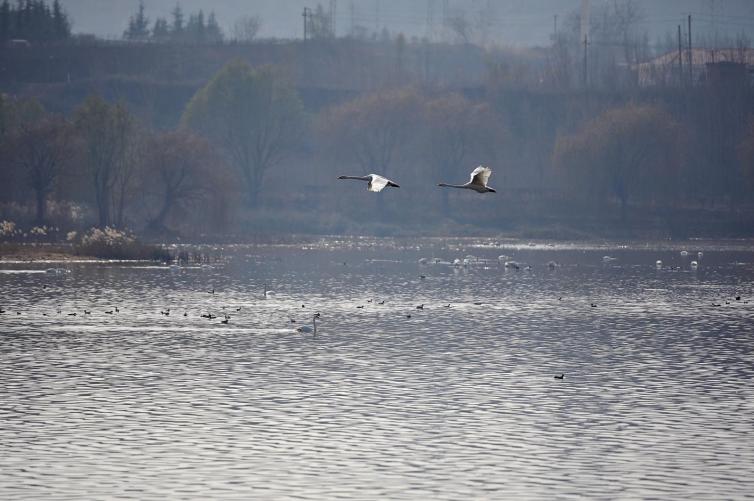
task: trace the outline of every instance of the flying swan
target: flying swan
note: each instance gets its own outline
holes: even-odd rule
[[[479,166],[474,169],[470,175],[470,181],[461,185],[457,185],[441,183],[437,186],[444,187],[461,188],[470,189],[480,193],[491,192],[495,194],[496,190],[487,186],[488,181],[493,171],[487,167]]]
[[[400,186],[394,182],[384,177],[374,174],[370,174],[366,176],[339,176],[338,179],[351,179],[364,181],[368,181],[368,191],[373,192],[380,192],[387,186],[399,188]]]

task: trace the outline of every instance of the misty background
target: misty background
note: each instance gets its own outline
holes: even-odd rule
[[[241,238],[268,233],[369,234],[386,235],[503,233],[562,238],[602,235],[673,237],[749,235],[754,227],[754,95],[752,91],[754,5],[743,1],[430,1],[221,2],[181,1],[107,2],[25,0],[0,3],[0,221],[7,221],[6,238],[35,238],[51,241],[94,226],[127,229],[157,238]],[[491,166],[494,196],[438,188],[437,182],[463,183],[476,165]],[[378,194],[366,193],[364,185],[336,180],[338,175],[362,175],[380,173],[402,185]]]
[[[460,14],[485,26],[487,40],[495,43],[520,46],[540,46],[549,44],[554,26],[553,16],[558,16],[562,21],[572,12],[580,7],[580,0],[516,0],[504,1],[482,0],[338,0],[334,2],[324,0],[321,4],[329,10],[331,3],[335,10],[335,36],[344,36],[361,27],[379,33],[384,27],[391,32],[434,39],[442,38],[443,20]],[[679,21],[687,14],[692,13],[701,17],[699,27],[700,33],[739,31],[750,33],[754,30],[754,4],[746,0],[636,0],[634,4],[646,14],[640,22],[651,38],[662,37],[668,30],[668,24]],[[235,19],[244,15],[259,15],[264,21],[258,36],[265,38],[295,39],[303,37],[302,11],[304,7],[316,8],[316,3],[303,0],[227,0],[212,2],[200,0],[186,0],[179,3],[187,10],[214,10],[222,27],[227,31],[231,30]],[[62,0],[61,3],[72,16],[74,32],[88,33],[107,38],[119,38],[127,26],[127,19],[136,9],[138,1]],[[168,17],[177,2],[171,0],[145,0],[144,5],[152,17],[160,16]],[[599,4],[611,4],[611,0],[592,1],[594,7],[599,8]]]

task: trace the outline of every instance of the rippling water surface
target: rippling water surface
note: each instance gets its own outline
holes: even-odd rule
[[[671,246],[550,245],[474,240],[326,240],[308,245],[228,247],[214,251],[223,258],[210,266],[168,267],[129,263],[5,264],[0,265],[0,419],[0,498],[361,498],[462,499],[471,497],[744,498],[754,493],[754,269],[749,245],[688,245],[688,258]],[[311,323],[314,312],[320,313],[317,336],[296,333],[295,327]],[[446,264],[470,255],[467,266]],[[504,267],[505,260],[520,262],[520,270]],[[263,299],[265,282],[276,295]],[[70,272],[44,272],[53,266]]]

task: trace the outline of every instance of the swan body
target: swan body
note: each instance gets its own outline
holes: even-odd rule
[[[264,287],[264,291],[263,298],[266,299],[271,299],[274,295],[275,293],[272,291],[268,289],[268,286],[265,282]]]
[[[461,185],[457,185],[441,183],[437,186],[455,188],[470,189],[479,193],[496,192],[496,190],[488,186],[487,184],[492,172],[490,168],[482,166],[479,166],[471,172],[469,182]]]
[[[314,336],[317,332],[316,320],[320,317],[320,313],[315,313],[312,318],[312,326],[305,325],[297,328],[295,332],[306,334],[312,333]]]
[[[368,182],[368,191],[373,192],[381,192],[386,186],[399,188],[400,186],[396,183],[382,176],[375,174],[370,174],[366,176],[339,176],[338,179],[350,179],[366,181]]]

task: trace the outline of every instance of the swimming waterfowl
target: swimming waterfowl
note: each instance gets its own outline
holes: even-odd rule
[[[319,313],[315,313],[312,318],[312,326],[305,325],[297,328],[295,332],[307,334],[308,333],[312,333],[316,337],[317,329],[316,320],[321,317]]]

